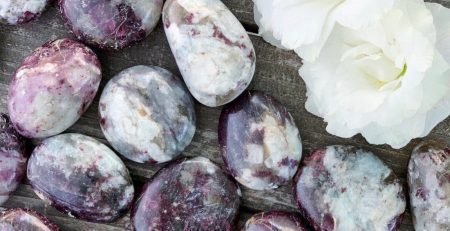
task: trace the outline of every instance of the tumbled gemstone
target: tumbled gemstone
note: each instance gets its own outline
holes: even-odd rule
[[[145,38],[155,27],[161,15],[163,0],[102,0],[59,0],[60,11],[68,26],[77,38],[91,45],[104,49],[110,49],[119,50]]]
[[[420,231],[425,230],[442,231],[446,231],[450,230],[450,149],[442,144],[434,142],[424,144],[420,145],[414,149],[409,163],[408,172],[408,181],[410,192],[410,199],[414,224],[415,230]]]
[[[295,179],[294,190],[295,198],[300,210],[316,230],[335,230],[339,231],[358,230],[372,231],[379,230],[396,230],[400,224],[406,207],[405,197],[402,186],[395,174],[379,159],[373,153],[349,146],[329,146],[329,147],[317,150],[304,160],[304,165],[299,171]]]
[[[44,216],[32,210],[19,208],[11,209],[4,211],[0,212],[0,230],[5,231],[57,231],[60,229],[56,225],[52,223]]]
[[[168,161],[179,155],[191,141],[194,135],[196,126],[196,118],[193,100],[181,81],[167,70],[158,67],[142,66],[136,66],[123,71],[108,82],[101,96],[99,109],[101,118],[100,123],[106,138],[117,151],[129,159],[141,163],[160,163]]]
[[[251,217],[246,223],[242,231],[305,231],[307,230],[302,223],[300,219],[298,214],[286,212],[276,211],[272,211],[270,212],[265,212],[259,213]]]
[[[256,57],[252,42],[242,25],[223,3],[219,0],[167,0],[163,10],[163,20],[167,38],[183,78],[192,94],[200,103],[212,107],[223,105],[233,100],[244,91],[252,80],[255,69]]]
[[[43,138],[55,135],[61,133],[75,123],[86,110],[93,100],[98,89],[101,78],[101,73],[100,64],[95,54],[87,47],[82,44],[69,39],[62,39],[47,43],[37,49],[23,61],[16,73],[10,85],[9,92],[8,107],[11,120],[19,133],[26,137],[33,138]]]
[[[50,0],[0,0],[0,22],[1,22],[13,25],[21,24],[29,22],[38,18],[45,9]]]
[[[10,194],[15,191],[18,186],[25,175],[26,169],[26,163],[28,155],[26,148],[26,141],[14,128],[6,114],[0,113],[0,205],[4,203],[8,199]]]
[[[302,155],[302,144],[299,132],[294,120],[285,107],[273,97],[258,91],[249,91],[244,93],[237,99],[224,107],[219,122],[219,139],[220,149],[225,163],[229,171],[235,178],[240,183],[247,187],[257,190],[264,190],[276,188],[287,183],[292,179],[296,172]]]
[[[81,219],[106,222],[112,221],[125,213],[131,205],[134,194],[134,188],[128,171],[123,163],[117,155],[105,145],[90,137],[78,134],[62,134],[44,140],[33,152],[28,162],[27,177],[34,190],[39,197],[60,211]]]
[[[223,170],[206,158],[200,157],[189,159],[182,159],[170,164],[161,170],[148,182],[134,207],[132,214],[132,222],[133,226],[136,231],[145,231],[149,230],[156,231],[176,231],[180,230],[189,231],[204,231],[221,230],[228,231],[235,230],[234,227],[238,213],[240,192],[238,187]]]

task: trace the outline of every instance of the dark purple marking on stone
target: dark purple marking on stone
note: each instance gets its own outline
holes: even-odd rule
[[[436,142],[430,142],[422,144],[415,148],[411,156],[408,168],[408,182],[410,193],[410,200],[415,230],[422,230],[445,231],[450,230],[450,149],[444,144]]]
[[[29,209],[16,208],[10,209],[0,212],[0,230],[5,231],[59,231],[58,227],[41,214],[35,211]]]
[[[100,84],[101,76],[101,70],[99,61],[91,49],[80,43],[69,39],[61,39],[49,42],[38,48],[24,60],[16,72],[9,88],[8,107],[11,120],[18,132],[28,138],[43,138],[59,134],[74,124],[86,110],[93,100]]]
[[[46,8],[49,3],[49,0],[0,0],[0,22],[12,25],[16,25],[23,24],[30,22],[38,18]]]
[[[246,223],[242,231],[308,231],[303,224],[302,220],[300,219],[299,214],[287,212],[279,211],[271,211],[269,212],[263,212],[252,216]]]
[[[126,213],[131,206],[134,194],[133,184],[128,171],[123,163],[117,155],[105,145],[90,137],[78,134],[62,134],[44,140],[33,152],[28,162],[27,177],[34,190],[39,197],[60,211],[74,217],[90,221],[107,222],[113,221]]]
[[[26,139],[23,137],[16,131],[11,123],[9,118],[6,114],[0,113],[0,205],[4,203],[8,199],[10,194],[15,191],[25,175],[26,169],[26,163],[28,155]]]
[[[176,231],[180,230],[189,231],[234,231],[238,216],[240,190],[236,183],[219,167],[208,159],[201,157],[194,158],[183,158],[172,163],[162,169],[150,179],[134,206],[131,217],[133,226],[136,231]]]
[[[295,174],[302,155],[302,145],[300,135],[297,127],[293,118],[284,106],[273,97],[258,91],[249,91],[243,93],[241,96],[231,103],[225,106],[219,120],[219,139],[220,149],[225,163],[229,171],[237,181],[247,187],[257,190],[266,190],[276,188],[289,182]]]
[[[79,39],[89,44],[102,49],[108,49],[119,50],[129,46],[143,39],[151,33],[159,20],[161,13],[163,2],[162,0],[136,0],[132,1],[124,0],[118,0],[114,1],[108,0],[83,0],[81,4],[79,0],[59,0],[59,5],[61,13],[67,25],[75,35]]]
[[[373,153],[349,146],[330,146],[326,148],[316,150],[303,161],[303,165],[296,175],[294,182],[294,196],[300,211],[314,229],[319,231],[346,230],[396,230],[401,223],[406,206],[404,191],[400,182],[393,172],[379,159]]]

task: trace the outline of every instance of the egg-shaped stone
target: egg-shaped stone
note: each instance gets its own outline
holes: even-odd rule
[[[135,231],[176,231],[180,230],[189,231],[206,231],[217,230],[230,231],[235,230],[235,224],[237,220],[239,205],[239,200],[240,192],[238,187],[222,169],[208,159],[200,156],[195,158],[187,159],[186,158],[173,162],[161,170],[147,183],[133,208],[132,215],[132,224]]]
[[[75,35],[76,37],[84,42],[102,49],[109,49],[118,50],[131,45],[145,38],[152,32],[160,18],[163,2],[163,0],[83,0],[59,0],[59,5],[61,13],[66,22],[66,24]]]
[[[301,212],[315,230],[332,231],[330,230],[343,231],[354,230],[377,231],[385,230],[389,231],[396,230],[400,224],[406,207],[405,195],[401,183],[392,170],[371,152],[349,146],[331,146],[316,150],[303,161],[303,167],[299,170],[294,183],[294,196]]]
[[[408,181],[410,192],[410,200],[415,230],[420,231],[430,230],[437,231],[445,231],[450,230],[450,150],[446,145],[435,142],[431,142],[422,144],[415,148],[411,156],[408,169]]]
[[[110,222],[127,212],[131,205],[134,194],[134,187],[128,171],[124,164],[114,152],[102,143],[88,136],[77,134],[62,134],[44,140],[33,152],[28,162],[27,177],[35,192],[40,198],[62,212],[81,219],[92,221]]]
[[[0,230],[5,231],[59,231],[58,227],[41,214],[35,211],[29,209],[16,208],[12,209],[9,209],[0,213]]]
[[[225,5],[219,0],[167,0],[164,6],[163,13],[164,27],[168,41],[184,80],[192,94],[200,103],[212,107],[223,105],[233,100],[245,90],[252,80],[255,69],[256,56],[252,43],[247,33],[241,24]]]
[[[193,100],[183,83],[175,76],[168,71],[159,67],[141,66],[135,66],[121,72],[108,82],[102,94],[99,106],[101,127],[107,139],[116,150],[128,159],[141,163],[160,163],[168,161],[179,155],[192,140],[196,127],[196,118]]]
[[[272,211],[268,212],[264,212],[253,215],[245,224],[242,231],[307,231],[300,218],[298,214],[294,213],[278,211]]]
[[[292,179],[296,172],[302,155],[302,143],[298,129],[293,118],[285,107],[281,103],[271,96],[258,91],[246,91],[237,99],[223,108],[219,121],[219,140],[220,148],[225,164],[229,171],[238,182],[249,188],[257,190],[266,190],[276,188],[287,183]]]
[[[14,128],[6,114],[0,113],[0,205],[4,203],[12,192],[16,190],[26,173],[26,163],[28,155],[27,146],[26,148],[27,143],[26,139],[19,134]]]
[[[33,138],[43,138],[59,134],[74,124],[87,109],[96,95],[101,78],[101,70],[99,61],[95,53],[83,44],[69,39],[60,39],[46,44],[38,48],[24,60],[16,72],[10,85],[9,90],[8,108],[11,120],[19,133],[26,137]]]
[[[49,2],[49,0],[0,0],[0,22],[12,25],[23,24],[34,20],[38,18],[42,13],[45,9]]]

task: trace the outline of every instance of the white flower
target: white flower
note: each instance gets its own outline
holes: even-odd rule
[[[328,123],[327,131],[332,134],[347,138],[360,133],[372,144],[388,144],[395,148],[402,148],[412,139],[425,136],[441,121],[448,117],[450,112],[450,10],[438,4],[426,3],[420,0],[396,0],[392,8],[382,18],[362,27],[351,27],[341,24],[334,26],[319,56],[313,61],[305,61],[300,72],[308,88],[306,107],[308,111],[323,118]],[[367,21],[363,16],[361,21]]]
[[[359,29],[368,25],[380,19],[393,5],[394,0],[254,0],[255,20],[260,27],[259,32],[265,40],[276,46],[287,49],[296,51],[303,59],[311,61],[317,57],[332,30],[337,24],[354,29]]]

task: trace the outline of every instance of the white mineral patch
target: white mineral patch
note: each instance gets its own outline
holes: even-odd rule
[[[10,24],[17,24],[20,18],[27,12],[35,14],[41,13],[45,8],[47,4],[48,0],[0,0],[0,18],[6,21]]]

